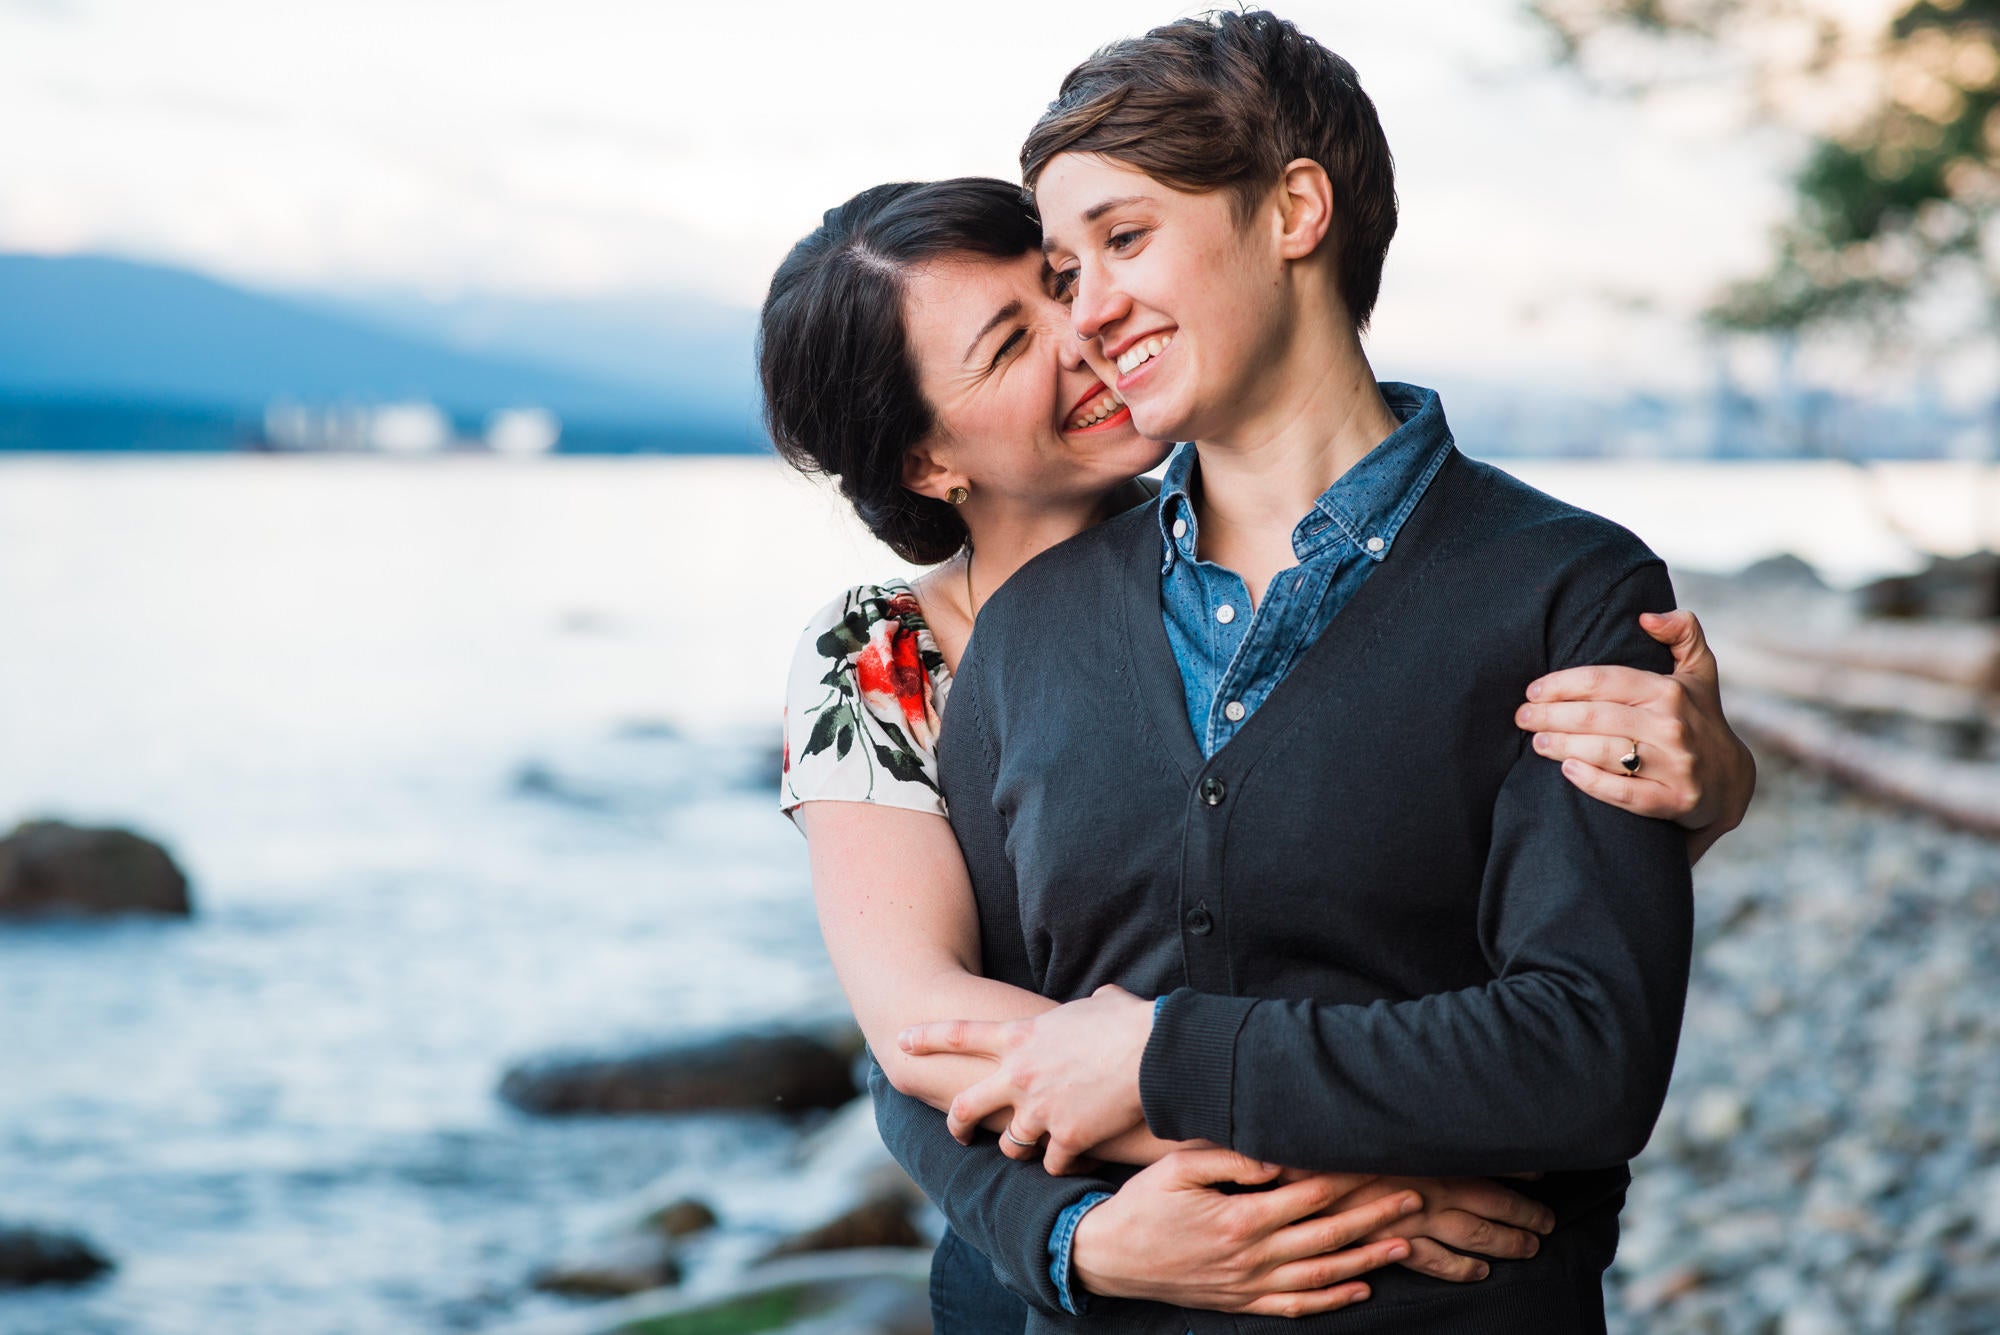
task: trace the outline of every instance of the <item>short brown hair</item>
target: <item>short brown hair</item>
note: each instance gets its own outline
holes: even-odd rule
[[[1182,20],[1102,48],[1068,74],[1056,98],[1029,135],[1020,154],[1024,179],[1030,190],[1050,160],[1065,152],[1098,154],[1138,169],[1167,185],[1190,191],[1232,190],[1242,220],[1279,178],[1287,161],[1308,157],[1326,168],[1336,197],[1332,225],[1339,289],[1357,329],[1365,329],[1379,292],[1382,267],[1398,219],[1392,158],[1376,112],[1350,64],[1273,13],[1217,12]]]

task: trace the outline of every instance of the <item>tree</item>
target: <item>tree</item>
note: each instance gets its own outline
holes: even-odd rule
[[[1835,0],[1530,0],[1529,11],[1555,39],[1557,59],[1602,88],[1640,97],[1695,83],[1731,84],[1745,93],[1750,116],[1801,131],[1809,146],[1795,178],[1796,212],[1777,230],[1766,271],[1731,284],[1710,306],[1707,316],[1719,329],[1790,334],[1827,326],[1889,328],[1918,301],[1960,305],[1969,330],[1989,340],[2000,334],[2000,0],[1926,0],[1885,7],[1875,24],[1857,24]]]

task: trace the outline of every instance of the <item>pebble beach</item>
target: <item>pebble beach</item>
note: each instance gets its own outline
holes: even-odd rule
[[[1752,815],[1696,868],[1697,936],[1690,996],[1671,1096],[1635,1174],[1607,1296],[1615,1331],[1712,1335],[1838,1335],[1849,1332],[1973,1335],[2000,1330],[2000,844],[1858,798],[1809,773],[1765,759]]]

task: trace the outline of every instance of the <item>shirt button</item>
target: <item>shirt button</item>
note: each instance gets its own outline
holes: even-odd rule
[[[1203,780],[1200,786],[1200,794],[1205,803],[1212,807],[1220,805],[1226,795],[1226,788],[1221,780],[1212,776]]]
[[[1176,519],[1171,528],[1172,535],[1176,540],[1183,539],[1186,535],[1188,527],[1185,519]]]
[[[1189,931],[1196,935],[1208,935],[1212,929],[1213,921],[1211,916],[1204,908],[1198,907],[1189,911],[1186,917],[1186,924]]]
[[[1239,722],[1245,717],[1246,711],[1245,707],[1241,701],[1228,701],[1224,707],[1224,715],[1230,722]]]
[[[1368,538],[1365,545],[1368,551],[1372,553],[1378,553],[1382,551],[1386,545],[1383,539],[1378,536]]]
[[[1232,605],[1224,603],[1217,607],[1214,614],[1217,621],[1223,624],[1230,624],[1235,618],[1236,612]]]

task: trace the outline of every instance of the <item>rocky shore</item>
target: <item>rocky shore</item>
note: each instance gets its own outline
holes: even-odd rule
[[[1858,1332],[1964,1335],[2000,1330],[2000,843],[1859,798],[1815,775],[1762,758],[1759,795],[1747,824],[1721,842],[1697,870],[1697,930],[1694,974],[1673,1089],[1651,1144],[1635,1166],[1621,1249],[1607,1288],[1614,1332],[1739,1335],[1837,1335]]]
[[[533,1288],[578,1299],[619,1299],[505,1328],[512,1335],[595,1335],[642,1330],[658,1335],[728,1330],[851,1330],[920,1335],[929,1329],[927,1267],[937,1224],[921,1193],[882,1147],[870,1103],[853,1074],[862,1049],[859,1032],[845,1024],[815,1028],[706,1038],[621,1056],[524,1062],[503,1076],[499,1097],[532,1115],[641,1115],[700,1111],[787,1112],[800,1128],[790,1171],[805,1198],[826,1203],[820,1216],[777,1238],[699,1197],[643,1191],[584,1247],[541,1266],[528,1280]],[[730,1169],[717,1165],[718,1187]]]

